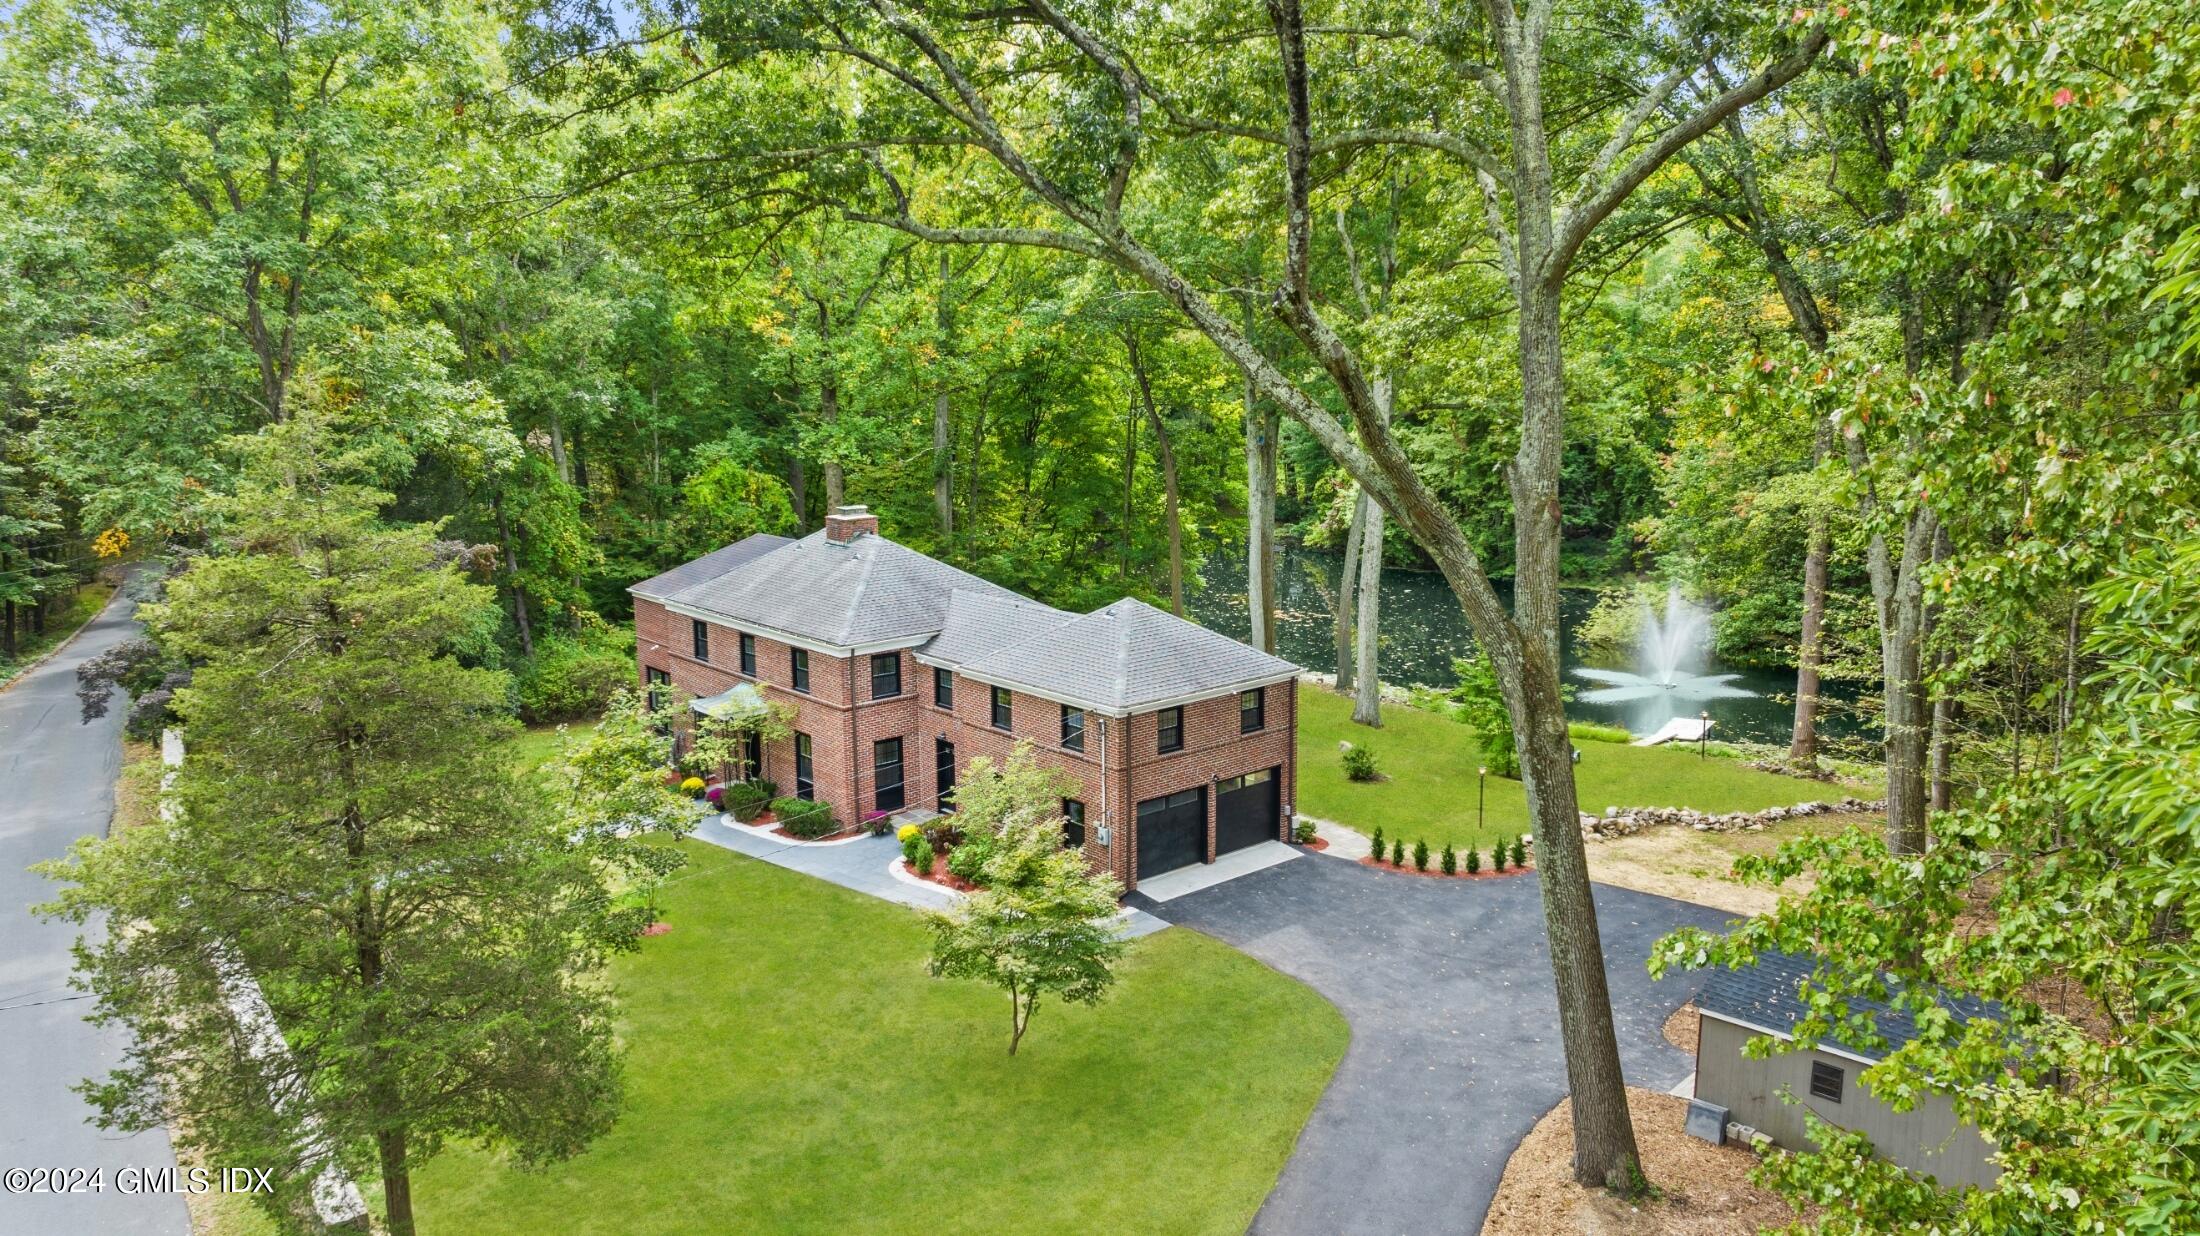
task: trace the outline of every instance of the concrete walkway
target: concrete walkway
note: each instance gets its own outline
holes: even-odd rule
[[[784,841],[759,835],[757,830],[730,825],[722,815],[705,817],[690,834],[706,842],[872,896],[920,909],[947,909],[955,903],[957,895],[934,884],[895,878],[891,869],[901,858],[900,845],[892,834],[864,836],[851,841],[821,844]],[[1123,918],[1126,938],[1136,938],[1162,930],[1170,924],[1138,909],[1126,909]]]
[[[58,653],[0,693],[0,1168],[33,1167],[105,1169],[106,1191],[28,1196],[0,1189],[0,1233],[182,1234],[190,1231],[187,1210],[180,1195],[125,1195],[116,1185],[118,1169],[171,1167],[176,1163],[165,1131],[128,1136],[101,1131],[91,1123],[92,1108],[69,1087],[86,1077],[102,1077],[121,1060],[128,1038],[118,1027],[96,1027],[83,1020],[92,1002],[69,987],[75,927],[34,917],[28,907],[52,899],[57,886],[27,869],[36,862],[63,857],[78,837],[104,835],[111,821],[126,699],[118,695],[104,719],[82,725],[74,675],[80,663],[137,634],[130,601],[118,597]]]
[[[1312,986],[1337,1005],[1352,1026],[1352,1043],[1252,1229],[1280,1236],[1479,1231],[1512,1149],[1567,1092],[1555,997],[1536,875],[1465,881],[1388,873],[1328,855],[1313,855],[1146,908],[1173,922],[1205,932]],[[1595,891],[1623,1065],[1629,1082],[1664,1092],[1688,1074],[1693,1062],[1662,1039],[1663,1021],[1695,991],[1694,975],[1651,983],[1644,964],[1654,940],[1682,924],[1719,927],[1729,915],[1672,900],[1599,885]]]

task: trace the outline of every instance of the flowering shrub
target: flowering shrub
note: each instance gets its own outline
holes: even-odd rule
[[[692,796],[701,794],[705,787],[705,782],[698,776],[689,776],[681,782],[680,789]]]
[[[897,839],[902,843],[906,850],[910,838],[921,834],[922,830],[918,824],[912,822],[901,825],[896,831]]]

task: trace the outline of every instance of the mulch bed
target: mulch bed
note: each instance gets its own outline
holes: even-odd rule
[[[796,843],[810,843],[831,841],[854,837],[865,834],[868,830],[859,825],[847,827],[832,833],[813,837],[803,837],[786,832],[784,828],[774,823],[770,830],[774,836]],[[763,823],[760,819],[759,826]]]
[[[1435,865],[1436,860],[1432,855],[1431,866],[1426,870],[1418,870],[1409,862],[1403,865],[1396,865],[1384,860],[1378,860],[1371,855],[1358,860],[1359,864],[1394,873],[1443,879],[1480,879],[1506,877],[1523,874],[1533,866],[1510,867],[1503,871],[1486,869],[1472,874],[1462,869],[1448,876]]]
[[[669,933],[672,929],[671,925],[662,921],[651,923],[640,932],[641,936],[650,937],[659,936]]]
[[[1293,842],[1303,848],[1318,852],[1327,850],[1329,846],[1328,840],[1317,835],[1313,839],[1303,842]]]
[[[936,855],[930,872],[919,872],[905,860],[901,860],[903,870],[919,879],[936,884],[958,892],[975,892],[979,886],[956,875],[949,870],[946,855]]]

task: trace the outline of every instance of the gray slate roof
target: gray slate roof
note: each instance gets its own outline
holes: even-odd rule
[[[1226,689],[1295,676],[1295,665],[1128,597],[963,665],[970,676],[1012,687],[1022,687],[1108,712],[1129,713],[1170,701],[1210,695]]]
[[[1027,599],[959,589],[951,597],[939,635],[918,651],[928,661],[958,668],[1076,620],[1076,615]]]
[[[661,601],[692,585],[717,578],[777,548],[793,543],[790,537],[759,533],[726,546],[629,587],[630,594]]]
[[[1717,967],[1711,970],[1695,1001],[1702,1011],[1786,1035],[1808,1014],[1798,989],[1812,977],[1817,964],[1810,958],[1769,951],[1759,954],[1755,965],[1742,968]],[[1876,1060],[1918,1037],[1915,1019],[1878,1001],[1855,999],[1848,1001],[1852,1013],[1872,1012],[1877,1033],[1889,1043],[1885,1052],[1870,1051],[1827,1040],[1827,1044],[1850,1054]],[[2003,1014],[1998,1003],[1962,995],[1943,995],[1940,1002],[1960,1023],[1981,1017],[1999,1019]]]
[[[1015,593],[874,534],[834,543],[821,531],[781,545],[725,571],[693,583],[662,598],[672,604],[724,617],[734,625],[760,626],[834,646],[847,647],[931,636],[941,629],[951,595],[960,590],[1017,600]]]

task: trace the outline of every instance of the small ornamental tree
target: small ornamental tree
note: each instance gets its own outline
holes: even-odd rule
[[[1454,875],[1457,870],[1457,855],[1451,843],[1446,843],[1441,851],[1439,863],[1440,871],[1445,875]]]
[[[690,748],[682,761],[684,768],[707,777],[718,776],[725,768],[742,766],[751,737],[759,740],[766,746],[791,739],[794,708],[783,703],[768,702],[763,711],[720,718],[697,714]]]
[[[1501,873],[1506,870],[1507,862],[1507,849],[1505,843],[1501,840],[1493,845],[1492,858],[1492,867],[1495,872]]]
[[[1459,720],[1475,731],[1486,767],[1498,776],[1518,779],[1520,770],[1511,716],[1501,695],[1496,675],[1487,658],[1479,653],[1475,656],[1455,658],[1452,665],[1458,683],[1450,692]]]
[[[1466,872],[1471,875],[1479,872],[1481,865],[1481,859],[1477,848],[1470,846],[1466,852],[1464,861]]]
[[[1518,868],[1525,867],[1525,847],[1523,839],[1516,836],[1511,847],[1511,860],[1513,867]]]
[[[1381,862],[1387,853],[1384,831],[1378,826],[1373,832],[1371,840],[1372,853],[1376,861]]]
[[[1392,842],[1390,861],[1394,866],[1404,867],[1406,859],[1406,851],[1402,839],[1397,839]]]
[[[1428,866],[1430,852],[1424,840],[1417,840],[1412,851],[1413,864],[1418,871],[1426,871]]]
[[[982,887],[951,911],[927,916],[933,940],[929,969],[934,976],[984,981],[1008,992],[1012,1016],[1009,1054],[1015,1055],[1040,1000],[1052,993],[1067,1003],[1096,1004],[1115,980],[1114,967],[1126,946],[1111,924],[1122,889],[1112,877],[1090,872],[1080,854],[1063,848],[1060,818],[1021,814],[1000,831],[994,853],[978,874]]]

